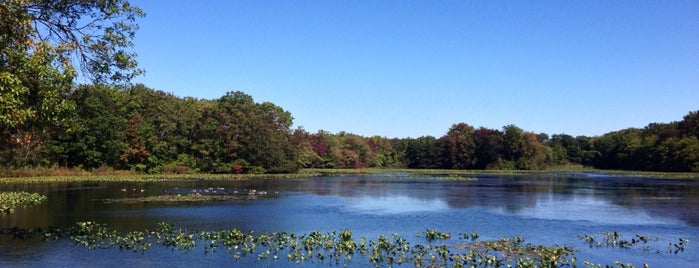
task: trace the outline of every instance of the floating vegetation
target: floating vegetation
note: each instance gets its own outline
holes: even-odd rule
[[[649,244],[649,242],[657,242],[661,240],[660,238],[637,234],[629,240],[623,238],[621,234],[617,232],[601,232],[602,238],[598,239],[593,235],[582,235],[577,237],[584,241],[592,248],[593,247],[599,248],[602,247],[609,247],[630,249],[639,247],[639,245],[644,252],[650,252],[654,251],[659,254],[663,251],[654,244]],[[689,242],[689,240],[683,238],[679,238],[677,243],[669,242],[664,252],[668,253],[677,254],[684,251],[686,246]]]
[[[375,266],[411,265],[417,267],[577,267],[577,261],[574,255],[576,250],[569,246],[561,245],[545,246],[526,243],[524,239],[517,236],[489,241],[476,241],[480,236],[474,232],[459,235],[459,240],[471,240],[454,245],[443,243],[452,238],[450,234],[427,228],[425,233],[419,233],[418,238],[424,236],[428,243],[412,243],[397,233],[389,236],[379,235],[376,240],[367,240],[364,236],[356,240],[351,231],[346,229],[327,233],[316,231],[305,234],[278,232],[257,234],[234,229],[215,231],[195,231],[178,228],[168,223],[160,223],[154,230],[134,231],[125,233],[110,229],[106,225],[88,221],[80,222],[69,228],[42,228],[32,229],[8,228],[0,229],[1,234],[12,235],[16,239],[24,239],[40,235],[45,240],[69,239],[90,249],[102,249],[117,248],[121,250],[144,253],[154,246],[158,246],[175,250],[190,251],[196,248],[203,248],[204,252],[208,253],[223,249],[229,252],[235,260],[252,256],[258,260],[280,261],[285,259],[298,264],[308,262],[315,264],[347,265],[358,256]],[[604,233],[605,239],[601,246],[609,242],[610,246],[627,245],[618,233]],[[594,264],[586,259],[582,264],[589,267],[635,267],[629,263],[616,262],[612,265]],[[641,243],[651,239],[643,236],[636,236],[631,242]],[[587,235],[580,237],[587,242],[596,245],[596,238]],[[681,239],[674,246],[684,247],[689,241]]]
[[[266,191],[260,191],[252,190],[241,193],[236,192],[232,193],[220,193],[213,190],[210,192],[202,190],[201,192],[193,190],[193,192],[187,194],[179,193],[172,193],[161,195],[121,198],[103,199],[102,201],[106,203],[121,202],[128,203],[151,202],[163,202],[167,203],[188,202],[220,201],[233,200],[248,200],[273,197],[278,196],[278,192],[269,193]]]
[[[468,249],[480,255],[485,256],[488,264],[495,264],[496,267],[514,263],[518,267],[555,267],[570,266],[575,264],[576,260],[574,256],[572,256],[575,251],[572,247],[555,245],[551,246],[533,245],[525,242],[525,240],[518,236],[508,238],[502,238],[498,240],[478,242],[462,244],[461,248]],[[471,235],[472,239],[479,237]]]
[[[446,232],[439,232],[434,229],[427,229],[425,233],[425,237],[428,241],[437,240],[444,240],[449,239],[451,238],[451,234]]]
[[[45,201],[47,198],[46,196],[37,193],[19,192],[0,192],[0,214],[6,214],[13,213],[15,208],[19,206],[30,206],[37,205]]]
[[[164,202],[168,203],[183,202],[193,202],[214,201],[237,200],[243,200],[254,199],[258,196],[242,196],[220,195],[210,195],[190,194],[184,195],[178,194],[176,195],[161,195],[141,197],[123,198],[106,199],[102,200],[106,203],[119,202],[129,203],[150,202]]]
[[[457,174],[450,174],[446,175],[439,175],[431,178],[438,180],[455,181],[476,181],[479,179],[478,178],[470,176],[466,176]]]
[[[75,176],[53,176],[31,177],[0,177],[0,184],[11,184],[44,183],[79,182],[152,182],[175,181],[230,181],[249,180],[272,179],[304,179],[320,175],[320,173],[305,171],[294,174],[149,174],[109,175],[101,176],[97,175]]]

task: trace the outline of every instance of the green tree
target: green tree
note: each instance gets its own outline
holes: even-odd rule
[[[638,151],[642,144],[641,129],[631,128],[622,130],[608,133],[595,139],[594,146],[596,150],[600,152],[599,156],[595,161],[595,167],[606,169],[645,169],[639,164]]]
[[[685,172],[699,172],[699,139],[692,137],[679,138],[675,137],[670,138],[662,142],[657,148],[661,158],[661,164],[659,169],[662,171]]]
[[[0,144],[5,165],[17,167],[40,164],[42,146],[46,144],[58,133],[72,131],[70,123],[74,106],[67,98],[73,86],[73,80],[81,70],[83,75],[98,83],[110,83],[119,84],[128,83],[132,77],[141,73],[136,64],[134,53],[128,50],[134,45],[131,41],[138,26],[134,23],[136,18],[143,15],[143,11],[122,0],[66,1],[12,0],[2,0],[0,4],[0,131]]]
[[[279,172],[292,171],[296,169],[295,158],[295,152],[290,141],[292,118],[290,113],[271,103],[267,102],[260,104],[255,103],[250,95],[239,92],[229,92],[217,100],[213,113],[216,125],[215,131],[217,147],[221,150],[218,156],[220,160],[233,166],[243,165],[246,172]]]
[[[502,143],[502,132],[498,130],[481,127],[474,131],[474,140],[476,148],[475,153],[475,168],[482,169],[495,168],[499,166],[502,159],[501,151]]]
[[[678,127],[684,136],[693,136],[699,138],[699,110],[697,111],[693,111],[684,116],[683,120],[679,122],[679,126]]]
[[[422,169],[435,168],[442,168],[442,148],[436,138],[432,136],[423,136],[416,139],[408,139],[407,142],[405,155],[407,166],[410,168],[418,168]]]
[[[50,138],[53,133],[61,132],[61,130],[70,131],[70,122],[73,114],[74,104],[66,99],[72,87],[72,80],[76,72],[70,68],[58,69],[53,67],[54,62],[59,56],[45,42],[33,47],[33,52],[29,54],[11,50],[7,47],[0,48],[0,143],[4,165],[12,167],[20,167],[41,164],[39,160],[43,158],[40,154],[41,146]]]
[[[551,136],[547,143],[552,150],[555,155],[556,160],[557,164],[582,163],[582,150],[576,138],[570,135],[564,134],[557,134]]]
[[[373,136],[367,139],[367,143],[371,150],[374,157],[370,161],[369,166],[374,167],[402,167],[401,159],[402,155],[396,146],[400,140],[396,139],[388,139],[384,137],[377,136]]]
[[[97,168],[101,166],[118,167],[120,163],[120,157],[126,148],[124,142],[126,121],[121,110],[124,102],[124,94],[113,87],[96,85],[98,86],[81,86],[71,93],[68,99],[76,104],[75,130],[64,133],[55,138],[54,157],[60,165],[72,167],[78,166],[87,169]]]
[[[55,1],[31,0],[3,0],[0,4],[0,26],[2,30],[0,41],[3,56],[0,65],[6,67],[14,65],[13,58],[23,54],[33,54],[40,46],[56,55],[52,60],[52,66],[57,69],[69,69],[79,65],[83,73],[97,83],[128,83],[130,79],[143,72],[137,68],[135,53],[130,51],[134,44],[132,40],[138,27],[134,20],[145,15],[143,11],[124,0],[92,0],[70,1],[65,0]],[[77,64],[70,60],[76,59]]]
[[[297,157],[296,161],[299,167],[306,168],[323,168],[323,159],[317,152],[313,150],[313,146],[311,138],[311,134],[301,127],[297,127],[293,132],[291,139],[291,143],[295,148]]]

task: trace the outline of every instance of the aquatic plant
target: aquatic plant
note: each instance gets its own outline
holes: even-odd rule
[[[170,194],[166,195],[159,195],[138,197],[102,199],[102,201],[106,203],[121,202],[129,203],[140,202],[163,202],[167,203],[184,202],[192,202],[215,201],[238,200],[245,200],[274,197],[277,194],[259,194],[255,195],[247,194],[239,194],[235,195],[229,194],[224,195],[204,194]]]
[[[105,225],[89,221],[79,222],[69,228],[37,228],[33,229],[9,228],[0,229],[0,234],[11,234],[15,238],[24,239],[39,235],[46,240],[69,239],[80,245],[93,249],[117,248],[122,250],[145,253],[154,245],[175,250],[189,251],[198,248],[203,248],[205,253],[215,252],[220,248],[227,250],[234,259],[254,257],[258,260],[279,261],[285,259],[291,262],[301,263],[347,265],[358,255],[374,266],[399,266],[404,265],[421,267],[577,267],[576,249],[566,245],[554,245],[550,246],[529,244],[520,236],[504,237],[496,240],[478,241],[479,235],[475,232],[459,235],[460,243],[444,243],[451,239],[451,234],[427,228],[425,233],[419,233],[417,237],[424,237],[426,243],[412,242],[398,234],[388,236],[380,235],[375,239],[360,238],[356,240],[351,231],[346,229],[327,233],[315,231],[305,234],[278,232],[257,234],[251,231],[245,232],[238,229],[232,229],[217,231],[196,231],[179,228],[167,223],[160,223],[153,230],[133,231],[124,233],[111,229]],[[578,236],[593,247],[610,247],[629,248],[661,239],[636,234],[631,240],[624,240],[619,232],[605,232],[599,242],[593,235]],[[670,243],[667,253],[676,254],[683,252],[689,241],[681,238],[675,243]],[[635,267],[631,264],[617,261],[612,265],[602,265],[586,260],[581,263],[588,267]]]
[[[451,238],[451,234],[449,233],[443,232],[439,232],[434,229],[426,229],[425,234],[425,236],[428,241],[437,240],[443,240]]]
[[[30,206],[37,205],[45,201],[47,198],[46,196],[37,193],[19,192],[0,192],[0,214],[6,214],[13,213],[15,208],[19,206]]]
[[[602,239],[598,239],[593,235],[586,234],[577,237],[582,240],[592,248],[609,247],[629,249],[639,248],[644,252],[654,251],[659,254],[662,250],[658,247],[657,243],[651,243],[660,241],[661,239],[657,237],[652,237],[645,235],[636,234],[629,240],[623,238],[622,234],[615,232],[601,232]],[[677,254],[684,251],[686,246],[689,242],[689,240],[683,238],[679,238],[677,243],[669,242],[665,250],[663,250],[667,253]]]
[[[113,230],[102,224],[87,222],[79,222],[68,228],[44,228],[27,230],[18,228],[3,229],[2,234],[12,234],[17,238],[25,238],[40,235],[47,240],[67,238],[90,249],[119,248],[117,249],[144,253],[154,245],[177,250],[189,251],[199,246],[203,247],[205,252],[212,252],[224,247],[237,259],[248,256],[256,256],[258,260],[270,259],[276,261],[285,255],[287,260],[298,263],[309,262],[313,263],[348,264],[355,255],[361,255],[372,264],[378,266],[411,264],[415,266],[443,267],[447,266],[462,267],[469,266],[496,267],[504,265],[529,266],[543,266],[567,264],[571,262],[567,257],[573,252],[565,247],[551,247],[525,244],[523,239],[517,237],[491,241],[480,242],[458,247],[450,246],[442,243],[412,244],[405,238],[397,234],[389,236],[379,235],[376,240],[368,240],[363,237],[356,241],[350,229],[326,233],[315,231],[306,234],[284,233],[286,232],[257,234],[236,229],[217,231],[203,231],[199,232],[178,228],[166,223],[160,223],[154,230],[134,231],[123,233]],[[450,234],[427,229],[426,235],[442,241],[450,239]]]
[[[261,179],[304,179],[320,175],[319,173],[307,172],[301,172],[294,174],[139,174],[117,175],[89,175],[83,176],[79,175],[73,176],[54,176],[32,177],[0,177],[0,184],[30,184],[41,183],[80,182],[152,182],[175,181],[205,181],[209,180],[222,181],[231,181]]]

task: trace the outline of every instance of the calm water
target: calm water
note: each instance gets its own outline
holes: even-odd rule
[[[453,181],[388,174],[384,176],[321,177],[301,180],[211,181],[153,183],[97,183],[0,186],[2,191],[28,191],[46,194],[49,200],[40,206],[17,209],[14,214],[0,216],[0,227],[24,227],[69,226],[78,221],[96,221],[122,231],[152,229],[160,222],[168,222],[180,227],[198,230],[218,230],[236,228],[246,231],[307,233],[316,230],[326,232],[348,228],[358,237],[362,236],[375,240],[378,235],[398,234],[422,243],[414,234],[433,228],[454,235],[475,231],[481,236],[480,241],[518,235],[531,243],[549,245],[572,245],[580,251],[575,254],[578,260],[589,259],[596,263],[611,264],[616,260],[633,263],[636,267],[647,263],[654,267],[699,267],[699,181],[616,177],[597,174],[562,174],[542,176],[478,176],[476,181]],[[161,267],[164,263],[176,267],[207,266],[297,266],[285,261],[253,262],[249,260],[235,260],[223,249],[208,255],[201,248],[186,252],[155,247],[144,254],[109,250],[88,250],[67,240],[45,242],[37,240],[12,241],[12,237],[0,236],[0,267],[75,267],[94,266],[117,267]],[[192,203],[138,203],[108,202],[109,199],[209,190],[243,193],[253,189],[270,193],[266,198]],[[649,251],[637,249],[590,249],[576,236],[590,234],[601,238],[600,232],[617,231],[630,240],[636,233],[659,238]],[[684,237],[691,241],[684,252],[676,255],[664,253],[668,244]],[[362,262],[353,262],[357,266],[363,266]]]

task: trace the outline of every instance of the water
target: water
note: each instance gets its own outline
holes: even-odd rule
[[[306,233],[316,230],[326,232],[349,228],[357,238],[363,236],[373,240],[379,235],[398,234],[422,243],[415,235],[429,229],[456,234],[478,232],[481,241],[518,235],[533,244],[554,245],[571,245],[580,251],[575,254],[579,260],[589,259],[595,263],[612,264],[617,260],[640,266],[647,262],[652,267],[699,267],[699,181],[618,177],[599,174],[569,174],[540,176],[477,176],[477,181],[437,180],[431,177],[412,177],[393,174],[369,177],[362,176],[322,177],[298,180],[212,181],[199,181],[156,183],[100,183],[20,185],[2,186],[2,191],[27,191],[47,194],[48,202],[35,207],[17,209],[14,214],[0,216],[0,227],[23,227],[70,226],[79,221],[96,221],[122,231],[153,229],[161,221],[192,230],[219,230],[237,228],[245,231]],[[0,236],[0,267],[95,267],[159,267],[166,263],[174,267],[205,266],[296,266],[283,260],[255,262],[254,257],[236,261],[224,250],[206,255],[201,248],[186,252],[155,247],[144,254],[110,250],[89,250],[68,240],[42,242],[37,239],[14,241],[8,236]],[[112,202],[117,199],[208,190],[244,194],[252,190],[269,192],[256,199],[200,202],[194,203]],[[600,232],[617,231],[629,240],[636,234],[659,238],[648,250],[611,248],[591,249],[577,236],[588,234],[601,238]],[[681,238],[691,241],[684,252],[678,254],[666,253],[667,246]],[[362,267],[365,263],[357,261],[349,264]]]

